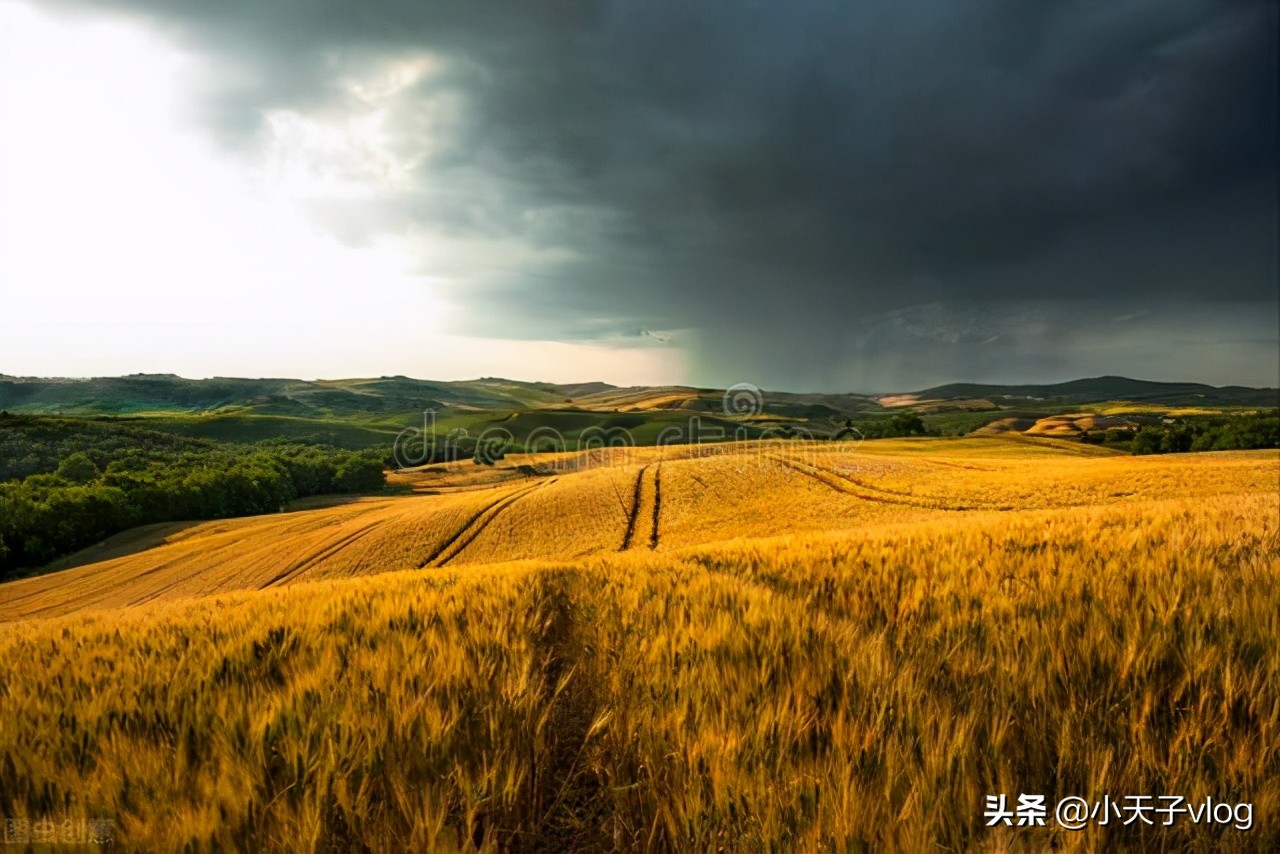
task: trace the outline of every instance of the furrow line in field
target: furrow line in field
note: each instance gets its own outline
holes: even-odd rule
[[[263,585],[264,588],[282,584],[365,536],[382,522],[374,521],[363,526],[310,556],[288,567]]]
[[[620,764],[605,758],[601,715],[604,705],[598,682],[585,659],[583,645],[592,622],[577,588],[578,572],[570,570],[537,573],[529,615],[532,645],[538,662],[541,699],[545,711],[544,748],[534,754],[534,762],[528,779],[529,833],[520,845],[511,845],[515,840],[498,838],[500,846],[532,851],[607,851],[619,842],[608,829],[613,827],[611,799],[606,796],[608,782],[602,769]]]
[[[811,465],[781,457],[774,457],[774,459],[839,491],[869,501],[925,509],[955,511],[978,510],[1011,510],[1009,506],[986,501],[981,499],[961,504],[955,503],[949,498],[933,495],[910,493],[873,485],[848,475],[824,467]]]
[[[631,548],[641,507],[644,478],[649,466],[645,465],[641,467],[636,477],[633,490],[632,505],[628,514],[628,521],[622,544],[618,551],[625,551]]]
[[[649,543],[649,549],[654,550],[659,545],[660,531],[661,499],[661,463],[654,468],[653,487],[654,493],[652,511],[652,525]]]
[[[418,564],[419,569],[427,567],[435,562],[469,530],[478,523],[484,515],[511,496],[503,495],[487,504],[474,514],[436,549]],[[527,491],[535,487],[523,487],[519,492]]]
[[[771,458],[789,468],[821,483],[838,492],[871,502],[928,509],[968,509],[966,508],[945,508],[925,503],[905,500],[898,495],[874,491],[841,475],[823,468],[813,466],[783,457],[776,456]]]
[[[808,477],[838,492],[867,500],[885,503],[898,503],[879,496],[867,495],[853,488],[852,484],[824,470],[809,466],[787,458],[778,456],[772,456],[774,461],[798,473]]]
[[[551,480],[535,484],[516,491],[490,504],[477,514],[439,550],[433,560],[436,567],[443,567],[462,552],[505,510],[517,501],[533,491],[556,482],[556,477]],[[429,560],[423,566],[433,562]]]

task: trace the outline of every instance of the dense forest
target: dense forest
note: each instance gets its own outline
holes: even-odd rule
[[[188,450],[197,451],[214,447],[214,442],[141,428],[107,419],[87,419],[23,416],[0,412],[0,481],[6,481],[41,473],[53,472],[61,460],[77,452],[90,452],[99,460],[125,453],[161,458]]]
[[[360,493],[383,487],[383,453],[340,450],[329,447],[273,441],[251,444],[234,444],[184,438],[101,421],[15,416],[0,417],[0,581],[16,576],[127,528],[155,522],[217,518],[280,511],[294,498],[330,493]]]

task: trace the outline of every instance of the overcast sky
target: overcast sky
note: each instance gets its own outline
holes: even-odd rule
[[[742,381],[791,390],[906,390],[948,381],[1052,381],[1101,374],[1258,385],[1280,384],[1280,306],[1277,302],[1277,3],[1272,2],[946,0],[618,0],[426,0],[173,2],[169,0],[0,0],[0,373],[79,376],[144,371],[231,375],[476,377],[724,385]]]

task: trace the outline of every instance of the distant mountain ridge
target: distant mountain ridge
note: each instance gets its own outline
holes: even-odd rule
[[[471,413],[498,410],[560,409],[613,412],[645,412],[673,410],[721,413],[723,390],[678,386],[646,386],[620,387],[601,382],[557,384],[488,377],[465,381],[432,381],[399,376],[310,381],[285,378],[227,378],[189,379],[171,374],[137,374],[119,377],[73,378],[35,378],[0,375],[0,409],[20,413],[83,415],[124,415],[154,413],[218,413],[234,412],[312,418],[352,415],[390,416],[430,409]],[[1115,401],[1171,406],[1276,406],[1280,401],[1280,389],[1146,381],[1112,375],[1051,384],[1017,385],[954,383],[903,394],[901,405],[979,401],[985,409],[1016,407],[1023,401],[1071,405]],[[878,408],[875,397],[858,394],[793,393],[765,390],[759,399],[766,413],[798,418],[834,418]]]
[[[1127,400],[1135,402],[1169,405],[1194,405],[1198,403],[1244,406],[1275,406],[1280,400],[1280,389],[1237,386],[1218,387],[1197,383],[1162,382],[1141,380],[1117,376],[1104,376],[1049,384],[1004,385],[992,384],[956,383],[933,387],[914,393],[922,400],[955,400],[981,398],[992,399],[996,398],[1085,403],[1109,400]]]

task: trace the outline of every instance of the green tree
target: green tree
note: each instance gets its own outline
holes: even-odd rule
[[[70,483],[79,484],[86,484],[96,479],[99,474],[98,467],[85,452],[76,452],[62,460],[56,471],[58,477]]]
[[[340,492],[366,492],[381,488],[384,483],[384,475],[381,461],[353,454],[339,463],[335,477],[335,489]]]
[[[1161,453],[1161,445],[1162,435],[1160,430],[1150,427],[1144,427],[1135,434],[1132,444],[1132,453],[1138,455]]]

